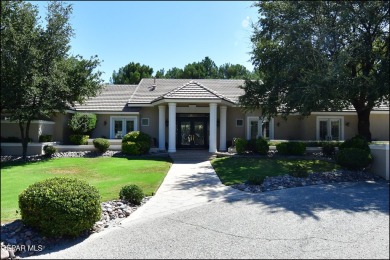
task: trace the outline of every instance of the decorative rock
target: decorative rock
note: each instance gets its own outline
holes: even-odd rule
[[[10,244],[15,245],[17,244],[17,242],[16,238],[13,238],[5,240]]]
[[[26,242],[25,240],[25,245],[30,246],[32,244],[31,240],[27,240]]]
[[[25,236],[31,237],[32,233],[31,231],[27,231],[25,234]]]

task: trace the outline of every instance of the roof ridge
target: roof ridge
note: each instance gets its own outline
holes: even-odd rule
[[[226,99],[225,100],[235,103],[229,98],[228,98],[214,90],[207,87],[200,83],[196,82],[193,83],[195,83],[199,86],[203,88],[213,94],[222,99]]]
[[[128,103],[130,103],[131,99],[133,98],[135,93],[137,92],[139,87],[140,87],[142,81],[143,81],[143,77],[141,80],[137,85],[137,86],[131,95],[126,104],[127,107]]]

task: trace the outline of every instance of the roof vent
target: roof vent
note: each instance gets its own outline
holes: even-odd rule
[[[149,91],[154,91],[157,86],[156,83],[156,78],[154,78],[154,82],[153,85],[149,87]]]

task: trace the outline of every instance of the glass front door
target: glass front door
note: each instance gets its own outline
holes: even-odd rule
[[[329,140],[327,141],[336,140],[340,140],[341,138],[341,119],[336,119],[331,118],[327,119],[320,119],[319,124],[319,139],[322,140]]]
[[[207,148],[207,118],[178,118],[177,123],[177,144],[179,148]]]

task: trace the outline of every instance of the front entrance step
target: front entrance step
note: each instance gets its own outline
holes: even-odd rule
[[[216,154],[212,153],[210,153],[206,150],[178,150],[174,153],[169,153],[169,155],[175,163],[186,162],[201,162],[211,160],[215,158],[216,158]]]

